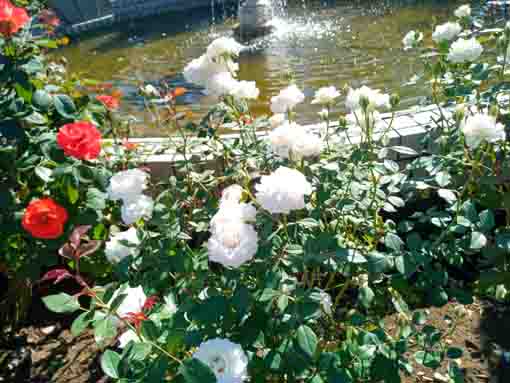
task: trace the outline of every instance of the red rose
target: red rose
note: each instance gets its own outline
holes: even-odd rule
[[[65,154],[80,159],[89,160],[97,158],[101,150],[101,134],[94,125],[89,122],[83,121],[63,125],[57,134],[57,144],[63,149]]]
[[[22,220],[22,227],[34,237],[44,239],[55,239],[62,235],[64,230],[64,225],[68,219],[67,211],[50,198],[45,198],[32,201],[28,206]]]
[[[8,37],[20,30],[29,20],[29,16],[24,8],[16,7],[11,4],[9,0],[0,0],[0,33]]]
[[[99,101],[108,109],[111,110],[116,110],[120,106],[120,102],[118,98],[112,96],[106,95],[99,95],[95,98]]]

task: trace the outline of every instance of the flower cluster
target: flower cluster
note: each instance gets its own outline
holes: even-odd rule
[[[206,53],[198,58],[191,61],[184,69],[184,76],[187,81],[196,84],[205,88],[206,93],[217,96],[223,96],[228,95],[242,99],[257,99],[260,93],[254,81],[240,81],[236,79],[239,66],[233,59],[239,56],[243,46],[231,38],[222,37],[213,41],[207,49]]]
[[[296,170],[285,167],[279,167],[276,171],[271,174],[266,176],[262,176],[260,183],[256,185],[256,198],[258,203],[266,210],[272,213],[282,213],[287,214],[294,210],[299,210],[305,207],[304,197],[312,194],[312,186],[307,180],[303,174]]]
[[[479,42],[474,38],[468,39],[464,39],[460,38],[451,44],[447,59],[453,63],[461,63],[472,62],[478,59],[481,55],[483,51],[483,48]]]
[[[0,34],[9,37],[16,33],[28,22],[30,18],[27,12],[24,8],[14,6],[9,0],[0,0]]]
[[[462,30],[462,28],[460,24],[456,22],[447,22],[447,23],[439,25],[436,27],[432,35],[432,39],[437,43],[445,41],[450,41],[454,39],[458,35],[459,35]]]
[[[321,153],[323,146],[322,140],[316,135],[310,132],[305,128],[295,123],[291,123],[286,121],[269,133],[268,138],[272,152],[278,156],[285,159],[299,159],[308,157],[317,156]]]
[[[280,91],[279,95],[271,97],[271,111],[276,114],[283,114],[293,110],[297,104],[304,102],[305,97],[301,90],[295,85],[293,84]]]
[[[256,210],[254,206],[250,204],[240,202],[242,194],[242,188],[238,185],[232,185],[224,190],[218,211],[212,219],[210,223],[210,228],[211,236],[207,244],[209,259],[214,262],[219,263],[227,267],[237,268],[252,259],[258,250],[258,235],[254,227],[251,223],[255,221],[256,214]]]

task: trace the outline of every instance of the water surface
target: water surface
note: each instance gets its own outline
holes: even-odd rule
[[[269,113],[269,99],[287,85],[291,76],[309,98],[297,108],[298,120],[303,123],[317,122],[318,107],[310,105],[311,97],[320,86],[333,85],[337,87],[366,85],[401,95],[403,108],[419,103],[427,96],[426,84],[416,78],[422,68],[413,53],[403,52],[401,39],[411,29],[423,30],[429,36],[433,26],[446,20],[455,8],[464,2],[437,0],[357,0],[320,1],[316,0],[289,0],[274,23],[278,26],[273,34],[254,43],[240,58],[240,80],[255,80],[261,92],[260,100],[253,102],[253,112],[258,115]],[[204,95],[201,90],[184,81],[182,71],[187,62],[203,53],[210,41],[220,36],[231,35],[235,22],[235,6],[228,7],[220,5],[200,10],[151,18],[97,33],[75,42],[61,53],[69,59],[71,70],[102,81],[111,82],[123,91],[125,98],[123,108],[143,121],[136,133],[140,135],[156,136],[162,134],[150,126],[150,117],[141,112],[143,103],[136,95],[137,84],[166,82],[171,86],[183,86],[190,91],[178,100],[181,110],[191,110],[198,119],[215,100]],[[333,112],[339,113],[343,111],[342,103]]]

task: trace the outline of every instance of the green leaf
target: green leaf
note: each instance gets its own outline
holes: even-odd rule
[[[65,293],[58,293],[60,294],[47,296],[42,299],[48,309],[54,312],[59,313],[71,313],[81,308],[77,298],[69,295]]]
[[[102,344],[107,341],[114,338],[117,334],[117,327],[113,317],[109,315],[95,321],[93,327],[94,325],[94,333],[95,339],[97,343]]]
[[[461,358],[463,354],[463,350],[457,347],[450,347],[449,349],[448,347],[447,354],[448,358],[455,359]]]
[[[478,250],[486,246],[487,242],[487,239],[483,233],[479,232],[474,232],[471,234],[470,247],[472,249]]]
[[[384,242],[387,247],[396,251],[400,251],[404,244],[403,240],[397,235],[393,233],[387,233],[385,237]]]
[[[442,172],[438,172],[435,176],[435,179],[438,185],[443,188],[448,185],[451,181],[451,177],[448,173],[441,171]]]
[[[33,95],[33,99],[32,101],[35,107],[36,106],[39,110],[44,111],[48,111],[52,104],[52,98],[48,93],[43,90],[36,90]]]
[[[186,360],[180,367],[180,372],[184,378],[187,383],[216,383],[217,379],[211,369],[204,363],[197,359],[194,358]]]
[[[375,296],[375,295],[372,289],[368,286],[364,286],[359,289],[359,294],[358,298],[361,303],[365,308],[369,308]]]
[[[108,377],[115,379],[119,379],[119,373],[120,355],[115,352],[110,350],[106,350],[102,355],[100,364],[103,371]]]
[[[427,352],[423,351],[419,351],[414,354],[414,356],[415,360],[420,364],[430,368],[436,368],[440,366],[441,362],[441,356],[439,352],[437,351],[431,351]]]
[[[370,273],[381,273],[387,271],[390,267],[390,261],[388,255],[376,252],[372,252],[367,256],[368,264],[368,269]]]
[[[37,166],[35,169],[35,173],[40,179],[46,183],[52,181],[52,170],[46,167],[41,166]]]
[[[495,218],[493,212],[490,210],[485,210],[480,213],[479,217],[480,221],[480,230],[484,232],[487,232],[491,230],[495,227],[496,223],[495,222]]]
[[[96,211],[102,211],[106,206],[107,194],[103,192],[96,188],[89,188],[87,191],[87,197],[86,206]]]
[[[73,322],[71,328],[71,332],[74,337],[76,337],[80,335],[88,326],[92,321],[93,319],[93,313],[91,312],[82,312]]]
[[[297,341],[300,348],[305,354],[312,359],[317,349],[318,340],[316,335],[311,328],[305,325],[303,325],[298,328],[297,333]]]
[[[72,99],[68,96],[63,94],[59,94],[54,96],[54,101],[55,107],[58,113],[63,117],[67,119],[74,119],[75,117],[76,108]]]
[[[154,322],[150,320],[146,320],[142,322],[141,327],[141,335],[145,338],[152,341],[156,341],[158,338],[160,334],[160,332],[158,328],[154,323]]]

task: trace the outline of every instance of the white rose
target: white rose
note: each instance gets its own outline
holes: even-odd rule
[[[153,85],[149,84],[145,86],[140,88],[140,90],[145,96],[152,97],[160,97],[161,95],[159,91]]]
[[[483,113],[478,113],[472,116],[468,116],[461,125],[461,128],[465,138],[466,145],[471,149],[475,149],[484,141],[492,143],[502,140],[506,138],[504,125],[496,122],[496,118],[490,115]]]
[[[260,92],[256,85],[255,81],[238,81],[236,87],[230,91],[230,95],[237,98],[244,99],[258,99]]]
[[[244,47],[232,38],[226,37],[220,37],[211,42],[207,49],[206,54],[209,59],[214,61],[222,56],[238,56],[241,51]]]
[[[290,158],[299,159],[305,157],[315,156],[321,153],[323,146],[322,140],[317,136],[305,130],[305,128],[295,123],[291,123],[287,122],[273,130],[268,134],[268,138],[272,152],[282,158]]]
[[[339,91],[333,86],[329,86],[331,87],[323,87],[318,90],[315,94],[314,99],[311,104],[329,105],[333,104],[336,99],[341,95]]]
[[[304,101],[305,97],[299,88],[295,85],[291,85],[286,88],[280,91],[279,95],[271,97],[271,109],[273,113],[286,113],[290,110],[293,110],[296,105]]]
[[[268,176],[262,176],[260,183],[255,186],[256,190],[256,198],[259,204],[266,210],[272,213],[288,213],[293,210],[303,209],[305,206],[304,196],[312,194],[312,187],[303,174],[296,170],[285,167],[281,167]]]
[[[216,214],[212,218],[210,223],[211,231],[214,234],[217,230],[221,230],[222,227],[232,222],[241,224],[244,223],[249,223],[255,221],[256,213],[257,213],[255,207],[250,203],[238,203],[228,200],[220,201],[220,208]]]
[[[206,88],[211,81],[212,77],[218,74],[228,72],[231,76],[236,74],[239,68],[238,64],[231,60],[223,58],[223,59],[215,61],[210,60],[205,54],[188,63],[184,69],[183,74],[186,81],[197,85]],[[234,87],[229,87],[229,89],[234,89]]]
[[[269,120],[270,125],[273,129],[281,125],[286,121],[286,117],[284,113],[277,113],[270,117]]]
[[[226,339],[215,338],[202,343],[197,351],[193,354],[193,358],[198,359],[209,367],[215,375],[218,383],[240,383],[246,380],[248,377],[247,373],[248,359],[241,346]]]
[[[129,256],[136,256],[139,254],[139,250],[137,246],[141,243],[137,235],[137,230],[133,227],[126,231],[115,234],[111,236],[110,240],[106,242],[105,247],[105,255],[107,259],[110,263],[117,263],[121,261],[125,258]],[[133,246],[126,246],[120,242],[124,241],[128,243]]]
[[[152,198],[148,196],[144,195],[140,195],[135,198],[128,201],[124,201],[121,210],[121,216],[123,221],[126,225],[130,225],[142,218],[149,219],[152,217],[153,210],[154,206],[154,202]]]
[[[142,342],[142,341],[135,331],[131,330],[133,329],[129,329],[124,332],[121,335],[118,340],[119,344],[119,348],[123,349],[132,341],[136,343]]]
[[[450,61],[454,63],[459,63],[472,62],[478,59],[481,55],[483,51],[482,45],[474,38],[468,39],[464,39],[460,38],[453,43],[450,48],[447,58]]]
[[[454,39],[462,30],[461,24],[454,22],[448,22],[441,25],[437,25],[432,35],[432,39],[437,43],[444,41],[450,41]]]
[[[252,225],[246,224],[241,221],[236,221],[230,220],[222,224],[215,224],[212,235],[208,241],[207,246],[209,259],[213,262],[219,263],[226,267],[237,268],[252,259],[258,250],[258,235]]]
[[[362,86],[361,88],[355,89],[350,88],[346,100],[346,106],[349,110],[354,111],[362,108],[362,100],[365,100],[368,104],[368,108],[372,109],[377,108],[390,108],[390,97],[388,94],[384,94],[380,91],[376,89],[372,89],[366,86]]]
[[[119,294],[124,294],[126,295],[124,299],[117,309],[116,312],[120,318],[126,317],[130,313],[137,313],[142,312],[143,307],[147,299],[147,297],[142,287],[138,286],[133,288],[132,287],[128,287],[123,290],[120,288],[116,290],[109,302],[109,306]]]
[[[402,41],[402,42],[404,46],[404,50],[408,50],[413,48],[417,46],[419,42],[423,41],[423,33],[414,31],[409,31],[405,36]]]
[[[242,197],[244,190],[240,185],[234,184],[227,187],[222,191],[222,195],[220,203],[230,202],[239,203]]]
[[[230,94],[238,90],[239,82],[234,78],[230,72],[220,72],[214,74],[210,76],[206,84],[206,93],[210,95],[221,96]]]
[[[469,16],[471,15],[471,9],[470,5],[466,4],[459,7],[454,11],[454,15],[458,18],[470,17]]]
[[[114,200],[118,200],[120,199],[126,201],[132,200],[139,196],[146,189],[149,178],[149,174],[139,169],[132,169],[124,171],[116,173],[111,179],[107,191],[110,199]]]

